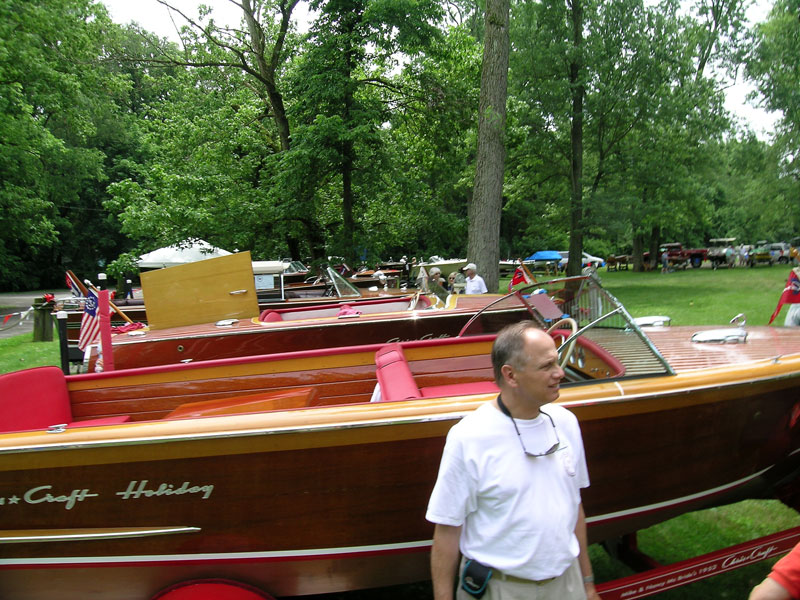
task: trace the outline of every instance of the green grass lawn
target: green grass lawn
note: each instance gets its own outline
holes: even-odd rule
[[[683,270],[663,275],[658,272],[635,273],[631,270],[607,273],[603,268],[599,273],[603,285],[622,302],[633,316],[669,315],[674,325],[725,324],[738,313],[745,313],[749,325],[766,325],[787,280],[790,268],[786,266],[761,267],[712,270],[708,268]],[[666,564],[800,525],[799,514],[776,500],[744,501],[724,507],[690,513],[638,533],[640,549]],[[769,560],[658,595],[661,600],[704,600],[720,598],[746,599],[751,588],[767,574],[774,560]],[[33,343],[31,334],[0,339],[0,372],[46,364],[59,365],[58,342]],[[428,599],[432,597],[428,583],[374,590],[326,595],[327,599],[367,600],[376,598],[385,600]],[[608,556],[598,544],[591,547],[592,561],[599,581],[606,581],[631,574],[630,570]],[[785,307],[775,323],[783,324]],[[501,282],[500,290],[505,290],[508,282],[507,278]]]

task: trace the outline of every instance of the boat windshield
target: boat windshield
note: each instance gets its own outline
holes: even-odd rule
[[[362,295],[360,291],[332,268],[328,266],[327,271],[327,277],[330,284],[335,292],[335,294],[330,294],[340,297],[361,297]]]
[[[592,347],[598,347],[612,356],[624,366],[626,375],[643,375],[673,373],[672,369],[620,302],[602,287],[594,275],[581,276],[555,279],[521,288],[499,299],[474,316],[462,329],[459,337],[497,332],[493,325],[500,321],[492,314],[526,307],[526,317],[534,320],[545,330],[554,326],[571,338],[571,321],[559,323],[563,318],[573,320],[580,336],[587,340]],[[573,353],[578,357],[587,344],[579,344]]]
[[[308,269],[302,262],[298,261],[290,261],[286,268],[285,273],[307,273]]]

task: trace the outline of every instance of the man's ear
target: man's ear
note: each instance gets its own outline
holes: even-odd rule
[[[501,373],[506,384],[512,386],[516,386],[516,382],[515,373],[513,368],[510,364],[506,364],[501,367]]]

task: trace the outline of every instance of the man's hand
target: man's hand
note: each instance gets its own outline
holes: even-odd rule
[[[585,583],[585,589],[587,600],[601,600],[601,598],[595,587],[594,583]]]

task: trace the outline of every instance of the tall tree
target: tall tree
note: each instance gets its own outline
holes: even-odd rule
[[[310,30],[307,49],[293,74],[293,104],[290,113],[296,124],[295,146],[290,160],[292,177],[320,195],[331,196],[330,185],[338,188],[336,194],[341,201],[337,222],[325,223],[334,235],[334,252],[350,260],[357,259],[363,247],[357,214],[366,214],[365,183],[387,159],[381,150],[386,134],[383,128],[390,118],[390,107],[405,94],[399,87],[392,72],[400,54],[413,56],[426,48],[439,34],[435,26],[442,14],[438,3],[428,0],[318,0],[311,5],[321,13]]]
[[[768,109],[781,115],[776,142],[784,157],[786,174],[794,179],[796,199],[800,193],[800,161],[800,74],[797,67],[800,50],[800,7],[795,0],[776,0],[766,22],[756,26],[754,33],[754,48],[747,64],[747,74],[755,83]]]
[[[485,16],[485,33],[480,94],[476,167],[473,195],[469,207],[468,258],[474,261],[482,273],[489,290],[497,290],[499,281],[499,269],[500,247],[499,243],[504,174],[506,111],[509,53],[509,0],[487,0]]]
[[[110,144],[115,131],[106,126],[120,116],[114,101],[125,95],[126,79],[101,65],[105,43],[115,30],[102,5],[86,0],[8,0],[0,4],[0,99],[0,212],[3,224],[0,232],[0,288],[11,289],[40,287],[62,281],[65,263],[77,270],[98,268],[98,263],[116,249],[114,224],[107,220],[101,205],[107,166],[102,146]],[[119,122],[115,132],[123,131],[125,123]]]

